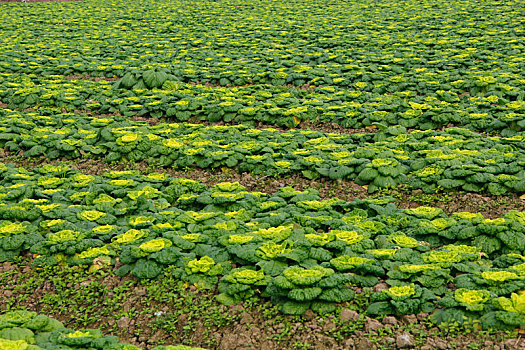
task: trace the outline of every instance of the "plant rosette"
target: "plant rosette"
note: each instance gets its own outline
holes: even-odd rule
[[[405,314],[413,314],[421,312],[430,312],[434,310],[436,297],[431,291],[414,284],[408,285],[398,285],[392,286],[388,289],[372,294],[371,299],[371,303],[367,309],[367,313],[371,315],[379,315],[396,314],[400,315]]]
[[[219,302],[226,305],[231,305],[261,293],[265,286],[271,281],[270,277],[266,276],[263,270],[256,270],[248,268],[240,268],[236,269],[233,269],[227,274],[222,277],[218,287],[219,295],[216,297]]]
[[[489,310],[492,309],[492,304],[488,303],[493,296],[489,291],[485,290],[477,290],[461,288],[457,288],[454,292],[447,295],[439,300],[438,304],[448,308],[452,308],[460,306],[468,311],[473,312],[481,312],[488,308]]]
[[[497,311],[486,313],[481,317],[480,321],[484,329],[494,328],[493,329],[511,330],[517,327],[523,327],[525,324],[525,293],[522,291],[511,294],[510,298],[502,297],[493,299],[493,303],[495,307],[503,311]]]

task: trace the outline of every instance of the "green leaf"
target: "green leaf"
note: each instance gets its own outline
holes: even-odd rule
[[[310,301],[314,299],[322,293],[322,289],[318,287],[312,287],[308,288],[293,289],[288,293],[288,297],[291,299],[299,301]]]
[[[389,302],[387,301],[381,301],[379,302],[371,303],[366,310],[367,314],[374,316],[381,316],[388,315],[393,313],[393,309]]]
[[[501,242],[498,238],[494,237],[490,237],[485,235],[480,235],[480,236],[474,238],[473,245],[474,245],[481,248],[482,252],[486,253],[487,254],[491,254],[501,249]]]
[[[348,301],[353,299],[355,295],[355,294],[351,289],[344,287],[341,287],[337,288],[332,288],[323,290],[323,292],[318,296],[318,300],[319,299],[332,302],[336,302],[338,303]]]
[[[125,88],[128,89],[132,88],[137,82],[136,78],[135,78],[134,74],[130,73],[126,73],[122,78],[120,81],[120,86]]]
[[[144,82],[148,88],[154,88],[161,87],[167,79],[167,74],[161,71],[149,70],[144,72],[142,77],[143,77]]]
[[[216,300],[220,303],[224,305],[229,306],[233,305],[239,302],[240,301],[230,295],[223,293],[221,293],[216,296]]]
[[[505,231],[499,232],[497,233],[497,237],[508,247],[513,250],[524,251],[525,249],[525,234],[521,232],[508,230],[510,231]]]
[[[276,276],[282,273],[288,266],[286,263],[279,261],[273,260],[269,260],[271,261],[259,261],[256,265],[262,268],[262,269],[267,276]]]
[[[456,322],[459,324],[463,324],[467,318],[462,310],[450,308],[451,309],[438,310],[431,314],[429,318],[433,323],[438,324],[445,323],[449,324],[453,324]]]
[[[307,311],[310,306],[310,303],[304,302],[298,302],[288,301],[283,303],[281,307],[281,311],[285,314],[296,315],[301,315],[305,312]]]
[[[322,315],[331,313],[335,312],[337,308],[336,304],[331,302],[313,301],[311,305],[311,307],[312,311],[317,312],[317,313]]]
[[[319,173],[311,170],[303,170],[302,173],[302,175],[308,179],[312,179],[311,180],[319,178]]]
[[[368,167],[366,168],[365,168],[359,173],[358,178],[358,179],[367,183],[373,181],[378,175],[379,177],[379,173],[376,169]]]
[[[24,153],[25,156],[28,157],[33,157],[43,155],[46,153],[47,149],[45,146],[39,145],[35,145],[29,150]]]
[[[30,330],[26,328],[14,327],[10,328],[7,328],[0,330],[0,339],[17,340],[23,340],[29,343],[33,343],[34,341],[34,333]]]
[[[147,259],[139,259],[135,264],[131,270],[131,273],[136,277],[140,279],[152,279],[156,277],[160,274],[162,270],[158,264],[155,261]]]

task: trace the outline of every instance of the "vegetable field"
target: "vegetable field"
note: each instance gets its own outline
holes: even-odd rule
[[[92,349],[111,350],[180,350],[198,346],[208,349],[453,349],[522,349],[525,324],[525,5],[522,1],[330,1],[326,0],[260,1],[86,1],[0,4],[0,296],[0,348],[18,350]]]

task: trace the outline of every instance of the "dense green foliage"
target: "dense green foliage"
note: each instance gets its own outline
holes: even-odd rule
[[[252,85],[233,88],[204,86],[167,80],[161,87],[151,90],[145,88],[128,90],[117,88],[115,84],[104,80],[96,82],[87,80],[67,80],[60,76],[14,75],[0,73],[0,98],[12,108],[42,107],[72,111],[83,110],[101,113],[120,113],[126,116],[141,115],[166,118],[178,121],[185,121],[189,119],[216,122],[220,121],[253,124],[259,122],[281,126],[293,127],[304,120],[314,122],[334,122],[346,127],[358,128],[376,123],[422,129],[429,129],[452,124],[480,131],[502,131],[507,137],[525,129],[525,117],[522,99],[515,101],[490,95],[486,97],[465,95],[461,98],[455,96],[469,89],[465,87],[454,92],[440,92],[423,99],[413,90],[382,94],[357,88],[349,90],[327,86],[312,87],[308,89],[286,86],[264,85]]]
[[[191,116],[210,121],[260,121],[272,124],[293,126],[300,120],[336,122],[346,127],[360,127],[375,122],[427,129],[449,124],[462,125],[481,131],[504,130],[511,133],[525,130],[523,31],[521,20],[525,10],[522,1],[494,1],[455,3],[433,0],[371,3],[367,1],[329,2],[324,0],[287,2],[264,1],[253,4],[235,0],[217,2],[135,1],[124,8],[117,2],[65,4],[18,7],[2,12],[3,49],[0,63],[1,79],[0,98],[14,108],[52,106],[71,110],[89,108],[102,112],[119,111],[126,115],[145,114],[170,117],[184,122]],[[114,84],[64,80],[63,75],[75,75],[121,78]]]
[[[523,135],[508,137],[486,137],[462,128],[450,128],[443,131],[414,131],[406,134],[404,128],[392,127],[376,134],[355,133],[351,135],[300,130],[281,132],[274,129],[253,129],[244,125],[230,126],[206,126],[199,124],[160,124],[151,126],[144,122],[132,122],[124,118],[98,118],[72,114],[56,115],[11,112],[7,111],[0,121],[0,145],[14,151],[24,151],[25,156],[45,156],[51,159],[63,157],[70,159],[81,157],[103,157],[107,162],[122,161],[146,161],[150,164],[181,169],[193,166],[203,168],[236,167],[239,171],[275,176],[297,172],[308,178],[327,177],[333,179],[346,178],[368,186],[369,192],[403,183],[430,193],[438,187],[449,189],[459,188],[468,191],[502,194],[509,192],[525,193],[525,144]]]
[[[351,180],[373,192],[403,184],[426,193],[459,190],[497,195],[525,193],[525,32],[522,25],[525,8],[523,1],[352,1],[301,0],[293,1],[127,1],[87,1],[0,5],[0,147],[21,156],[55,159],[97,158],[109,163],[145,161],[151,167],[221,169],[275,177],[296,173],[309,179]],[[284,313],[299,315],[310,309],[322,314],[335,311],[335,305],[355,299],[354,289],[387,284],[389,288],[372,293],[366,314],[375,316],[429,313],[436,324],[478,320],[484,328],[509,329],[525,325],[525,212],[511,211],[494,220],[477,213],[459,212],[447,216],[438,208],[399,209],[389,199],[344,201],[334,198],[322,201],[316,190],[297,191],[285,186],[276,193],[249,192],[238,183],[221,183],[209,188],[194,180],[129,171],[87,175],[64,166],[47,165],[30,171],[0,162],[0,263],[31,253],[35,266],[78,265],[94,270],[107,266],[120,276],[131,275],[139,279],[157,279],[167,276],[202,289],[218,289],[217,301],[230,305],[261,295],[278,305]],[[95,349],[136,349],[96,330],[68,331],[57,321],[29,312],[0,314],[0,348],[19,350],[84,348]],[[332,122],[346,128],[366,128],[366,132],[331,133],[293,128]],[[255,128],[261,123],[290,129]],[[131,121],[135,116],[165,120]],[[161,347],[157,350],[174,350],[178,347]]]
[[[353,2],[300,1],[291,3],[266,1],[255,4],[230,0],[216,4],[208,2],[134,2],[124,9],[119,2],[109,1],[94,7],[92,2],[73,4],[48,4],[41,6],[4,5],[5,9],[13,8],[17,11],[4,11],[1,18],[4,32],[2,70],[9,72],[64,75],[88,73],[97,76],[124,76],[126,72],[165,69],[180,80],[210,82],[214,84],[281,83],[350,86],[358,82],[369,83],[369,89],[389,88],[387,84],[378,84],[390,80],[401,88],[428,90],[452,90],[456,84],[450,84],[461,79],[464,84],[474,84],[467,78],[476,77],[486,85],[498,78],[521,84],[523,33],[521,19],[524,5],[519,1],[501,2],[497,1],[454,3],[432,0],[421,1]],[[124,84],[131,87],[137,83],[135,77]],[[28,39],[37,37],[39,41],[38,48]],[[145,85],[153,85],[141,75]],[[71,27],[55,28],[65,24]]]
[[[483,319],[488,328],[509,326],[502,312],[521,314],[518,291],[525,289],[525,214],[513,210],[502,218],[490,220],[479,214],[463,212],[447,216],[439,209],[427,207],[402,210],[385,200],[358,200],[349,203],[338,199],[321,200],[315,190],[299,191],[286,187],[273,195],[249,191],[237,183],[220,183],[209,189],[194,180],[173,178],[157,173],[143,175],[133,171],[110,172],[100,176],[85,175],[63,166],[44,166],[33,171],[1,165],[0,198],[0,261],[11,260],[27,250],[35,255],[34,264],[45,266],[65,263],[89,266],[93,269],[119,261],[118,275],[131,274],[139,278],[156,278],[167,273],[202,288],[215,288],[221,275],[218,300],[226,304],[235,303],[255,295],[268,296],[287,313],[300,314],[310,307],[321,313],[334,311],[334,303],[354,299],[354,293],[349,286],[373,287],[383,278],[393,288],[373,295],[369,314],[401,314],[432,311],[439,306],[446,307],[447,312],[476,319],[490,311],[497,318]],[[481,295],[475,307],[471,307],[469,293],[480,290]],[[402,298],[396,288],[411,288]]]

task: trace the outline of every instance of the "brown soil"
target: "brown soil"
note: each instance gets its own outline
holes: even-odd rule
[[[232,169],[227,171],[195,168],[184,170],[177,170],[170,168],[157,168],[149,166],[146,162],[134,163],[122,163],[114,165],[108,164],[101,160],[87,159],[78,159],[73,162],[65,160],[55,160],[51,161],[43,157],[27,159],[15,156],[5,150],[0,150],[0,161],[27,168],[31,168],[48,164],[67,164],[72,168],[87,174],[98,175],[111,170],[138,170],[145,173],[153,172],[166,173],[173,177],[183,177],[196,180],[208,186],[212,186],[220,182],[238,182],[251,191],[259,191],[269,193],[275,193],[282,187],[291,186],[298,190],[310,188],[318,190],[321,198],[326,199],[337,197],[346,201],[352,201],[358,198],[379,197],[381,194],[368,194],[367,189],[351,181],[343,180],[332,180],[324,178],[313,180],[306,179],[299,174],[288,175],[276,178],[245,173],[240,173]],[[396,189],[383,194],[396,198],[396,205],[401,208],[413,208],[423,205],[441,208],[447,214],[463,211],[482,213],[486,218],[496,218],[501,217],[510,210],[525,211],[525,197],[521,198],[517,194],[496,196],[459,191],[453,192],[445,192],[429,195],[425,194],[420,190],[409,190],[401,186]]]
[[[510,337],[503,333],[479,333],[476,329],[453,336],[426,321],[428,314],[408,315],[398,318],[386,317],[381,320],[371,319],[354,310],[361,309],[353,302],[344,303],[342,310],[335,315],[320,316],[309,310],[302,317],[284,316],[274,312],[268,303],[262,301],[252,306],[241,304],[227,307],[218,305],[213,299],[213,293],[198,291],[193,287],[187,288],[182,294],[201,300],[209,300],[209,310],[198,310],[198,316],[190,311],[181,314],[181,309],[192,308],[188,305],[178,305],[170,300],[159,302],[149,288],[129,277],[120,278],[111,273],[100,276],[93,274],[79,281],[38,279],[40,272],[29,266],[30,261],[26,260],[19,265],[8,263],[0,264],[0,281],[4,282],[0,293],[0,310],[5,310],[15,303],[16,308],[26,308],[58,319],[73,328],[100,328],[104,333],[118,336],[122,341],[148,349],[160,344],[190,344],[208,349],[243,350],[253,349],[270,350],[293,349],[341,350],[352,349],[358,350],[379,349],[485,349],[512,350],[525,349],[525,342],[517,332]],[[96,288],[104,290],[104,305],[117,305],[117,309],[105,316],[102,310],[97,310],[97,320],[78,326],[78,318],[83,316],[83,299],[62,300],[64,289],[74,288],[82,295],[94,292],[91,283],[99,283]],[[218,324],[209,318],[213,315],[207,313],[214,308],[219,308],[221,315],[230,315],[229,321]],[[27,281],[34,279],[29,289]]]
[[[260,129],[271,128],[282,132],[286,132],[297,129],[302,130],[321,131],[319,132],[331,133],[348,134],[350,135],[358,133],[376,133],[378,130],[376,126],[371,126],[359,129],[353,128],[345,128],[338,124],[328,122],[324,123],[309,121],[301,121],[301,123],[293,128],[281,127],[270,124],[266,124],[258,121],[254,128]],[[160,118],[154,118],[147,115],[135,116],[130,119],[133,120],[138,120],[147,121],[152,125],[155,125],[162,122],[168,123],[173,122],[178,122],[175,120],[171,120],[165,117]],[[210,125],[216,126],[223,125],[240,125],[234,121],[230,122],[218,121],[220,122],[211,122],[200,120],[196,117],[192,117],[186,122],[195,124]],[[148,120],[153,119],[153,123]]]
[[[147,122],[150,126],[154,126],[166,121],[164,119],[164,121],[158,118],[141,116],[136,115],[130,118],[132,121],[136,121]]]

